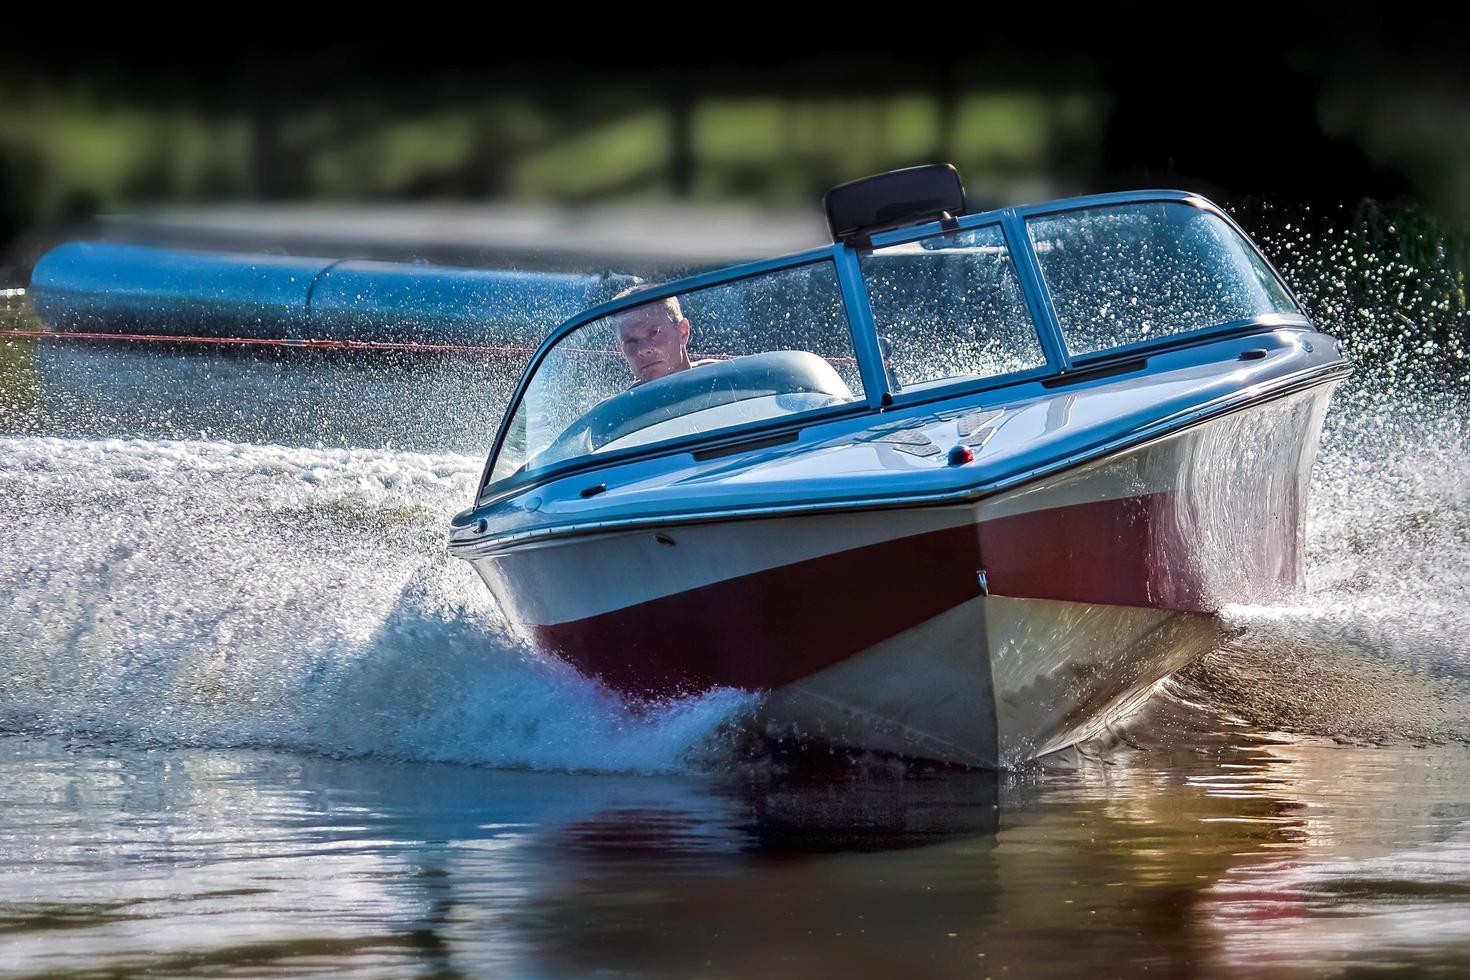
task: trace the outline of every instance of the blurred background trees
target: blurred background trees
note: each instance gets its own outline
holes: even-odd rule
[[[920,25],[867,24],[868,34],[901,33],[902,53],[871,43],[843,49],[713,47],[703,34],[683,44],[622,35],[599,46],[515,41],[518,32],[380,41],[140,43],[14,39],[0,73],[0,250],[6,282],[24,282],[30,260],[58,235],[78,233],[98,214],[231,203],[512,202],[566,206],[606,202],[716,204],[815,213],[822,191],[838,182],[894,167],[943,159],[957,164],[978,203],[1016,203],[1070,193],[1165,185],[1193,188],[1248,211],[1264,200],[1326,206],[1410,200],[1452,231],[1470,218],[1470,96],[1463,24],[1393,9],[1351,13],[1328,5],[1282,4],[1261,18],[1234,9],[1203,12],[1130,4],[1085,13],[1053,11],[1047,23],[1001,7],[956,8],[933,37]]]

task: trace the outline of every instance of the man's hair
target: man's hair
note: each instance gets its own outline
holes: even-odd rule
[[[661,301],[671,322],[677,323],[683,319],[682,309],[677,296],[670,296]],[[651,285],[637,285],[625,289],[617,293],[612,299],[616,300],[649,289]],[[616,317],[638,307],[631,307],[613,315]]]

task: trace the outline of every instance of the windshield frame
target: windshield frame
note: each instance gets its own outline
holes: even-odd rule
[[[846,241],[785,256],[725,267],[649,287],[588,309],[563,322],[538,346],[514,389],[481,474],[475,500],[482,506],[527,488],[583,470],[601,468],[638,458],[668,455],[711,444],[804,427],[815,422],[945,399],[1062,376],[1162,350],[1193,346],[1236,335],[1282,328],[1315,329],[1298,296],[1255,242],[1224,210],[1197,194],[1176,190],[1149,190],[1089,195],[1018,207],[991,209],[946,222],[934,221],[872,235],[858,247]],[[525,393],[549,352],[570,334],[592,322],[622,310],[688,292],[824,262],[832,262],[845,310],[865,396],[850,403],[683,436],[617,451],[564,460],[535,471],[523,471],[490,483],[491,474]],[[1223,221],[1276,279],[1299,312],[1267,314],[1074,356],[1069,351],[1026,224],[1029,219],[1091,209],[1149,203],[1177,203],[1201,209]],[[1043,366],[1006,374],[925,385],[921,390],[896,391],[881,353],[859,257],[876,249],[994,225],[1000,227],[1046,360]]]

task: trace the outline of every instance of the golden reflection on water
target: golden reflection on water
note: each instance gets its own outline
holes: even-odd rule
[[[905,768],[892,763],[746,766],[712,779],[581,776],[199,750],[141,751],[10,737],[0,740],[5,796],[0,812],[0,924],[12,969],[100,968],[185,973],[248,963],[258,972],[325,966],[392,975],[407,969],[561,975],[607,970],[682,975],[968,975],[991,976],[1308,974],[1359,966],[1456,968],[1470,964],[1470,763],[1463,745],[1375,749],[1259,733],[1166,700],[1107,747],[1087,747],[1032,773],[1005,775]]]
[[[1470,809],[1464,804],[1470,761],[1465,746],[1347,748],[1324,741],[1297,741],[1264,746],[1263,759],[1275,776],[1271,793],[1286,797],[1301,816],[1290,825],[1287,844],[1265,859],[1234,865],[1201,895],[1201,911],[1217,934],[1220,963],[1231,968],[1262,969],[1288,961],[1310,970],[1328,970],[1348,960],[1371,963],[1413,962],[1423,967],[1470,963]]]

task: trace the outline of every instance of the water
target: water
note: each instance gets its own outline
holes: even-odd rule
[[[1382,263],[1339,310],[1332,282],[1363,243],[1324,246],[1289,232],[1271,243],[1369,367],[1344,387],[1325,431],[1309,529],[1309,590],[1288,605],[1227,609],[1233,637],[1107,738],[1023,773],[971,773],[813,749],[777,756],[741,735],[751,699],[729,691],[637,712],[513,640],[480,583],[443,552],[445,519],[469,500],[513,364],[262,356],[0,341],[0,812],[0,973],[475,975],[1118,975],[1309,975],[1395,971],[1459,974],[1470,968],[1470,611],[1470,456],[1454,342],[1464,308],[1433,306],[1435,278]],[[1429,283],[1420,307],[1398,299],[1401,282]]]

